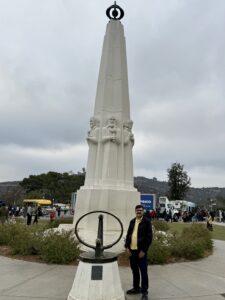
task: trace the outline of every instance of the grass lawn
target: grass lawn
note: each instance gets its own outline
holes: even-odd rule
[[[56,217],[55,222],[57,223],[57,227],[60,224],[72,224],[73,222],[73,216],[71,216],[67,217],[58,219]],[[45,224],[49,222],[50,222],[50,221],[49,217],[45,218],[39,218],[38,220],[38,224]],[[27,220],[26,218],[17,218],[16,221],[17,222],[26,224]],[[32,217],[32,223],[31,223],[33,226],[33,219]]]
[[[221,240],[225,240],[225,226],[215,225],[213,225],[213,229],[212,236],[213,239]],[[184,227],[187,227],[191,225],[193,223],[184,223],[175,222],[171,223],[168,223],[170,227],[170,229],[175,230],[179,233],[181,233]]]
[[[214,239],[221,240],[225,240],[225,226],[215,225],[213,227],[212,238]]]

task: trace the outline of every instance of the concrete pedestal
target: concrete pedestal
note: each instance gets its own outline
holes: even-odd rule
[[[67,300],[125,300],[124,293],[122,289],[117,261],[101,264],[93,264],[80,261],[78,267],[77,272],[75,278],[72,288],[68,296]],[[101,270],[93,276],[93,267],[98,267],[96,268]],[[99,279],[101,274],[100,273],[102,268],[102,279]]]

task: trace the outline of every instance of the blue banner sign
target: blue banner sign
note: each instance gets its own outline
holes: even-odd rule
[[[151,210],[155,209],[155,194],[141,194],[140,197],[141,197],[140,201],[143,206],[145,210]]]

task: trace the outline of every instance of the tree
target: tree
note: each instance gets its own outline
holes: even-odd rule
[[[190,187],[191,184],[191,180],[188,176],[186,171],[184,171],[184,166],[179,163],[172,163],[171,168],[167,170],[168,177],[169,193],[169,198],[172,200],[184,199],[187,192]]]
[[[71,193],[76,191],[84,184],[85,174],[83,169],[82,172],[78,172],[78,174],[74,174],[71,172],[59,173],[51,171],[45,174],[35,175],[30,175],[29,178],[24,178],[20,185],[25,189],[27,197],[40,198],[40,196],[49,199],[54,200],[58,202],[67,203],[71,197]]]

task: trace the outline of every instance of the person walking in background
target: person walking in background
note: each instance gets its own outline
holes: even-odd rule
[[[8,219],[8,209],[5,204],[6,203],[2,203],[0,209],[0,223],[4,224]]]
[[[222,212],[223,211],[219,210],[219,222],[222,222]]]
[[[211,211],[209,214],[208,212],[207,222],[207,226],[208,230],[213,231],[213,227],[214,215]]]
[[[222,211],[222,222],[225,222],[225,211]]]
[[[56,209],[57,213],[59,219],[60,218],[61,212],[61,207],[59,206],[58,205]]]
[[[27,225],[31,225],[32,217],[32,208],[30,204],[27,209]]]
[[[148,291],[148,283],[147,260],[147,255],[148,249],[151,244],[152,240],[152,227],[150,219],[146,218],[144,215],[144,207],[141,205],[137,205],[135,208],[136,217],[130,221],[129,227],[127,233],[125,243],[125,247],[130,259],[130,264],[133,276],[133,288],[127,291],[127,294],[137,294],[142,293],[143,297],[142,299],[147,299]],[[141,289],[140,286],[140,272],[141,274]]]
[[[33,225],[34,223],[38,224],[38,206],[35,206],[33,213],[34,213],[34,218]]]

